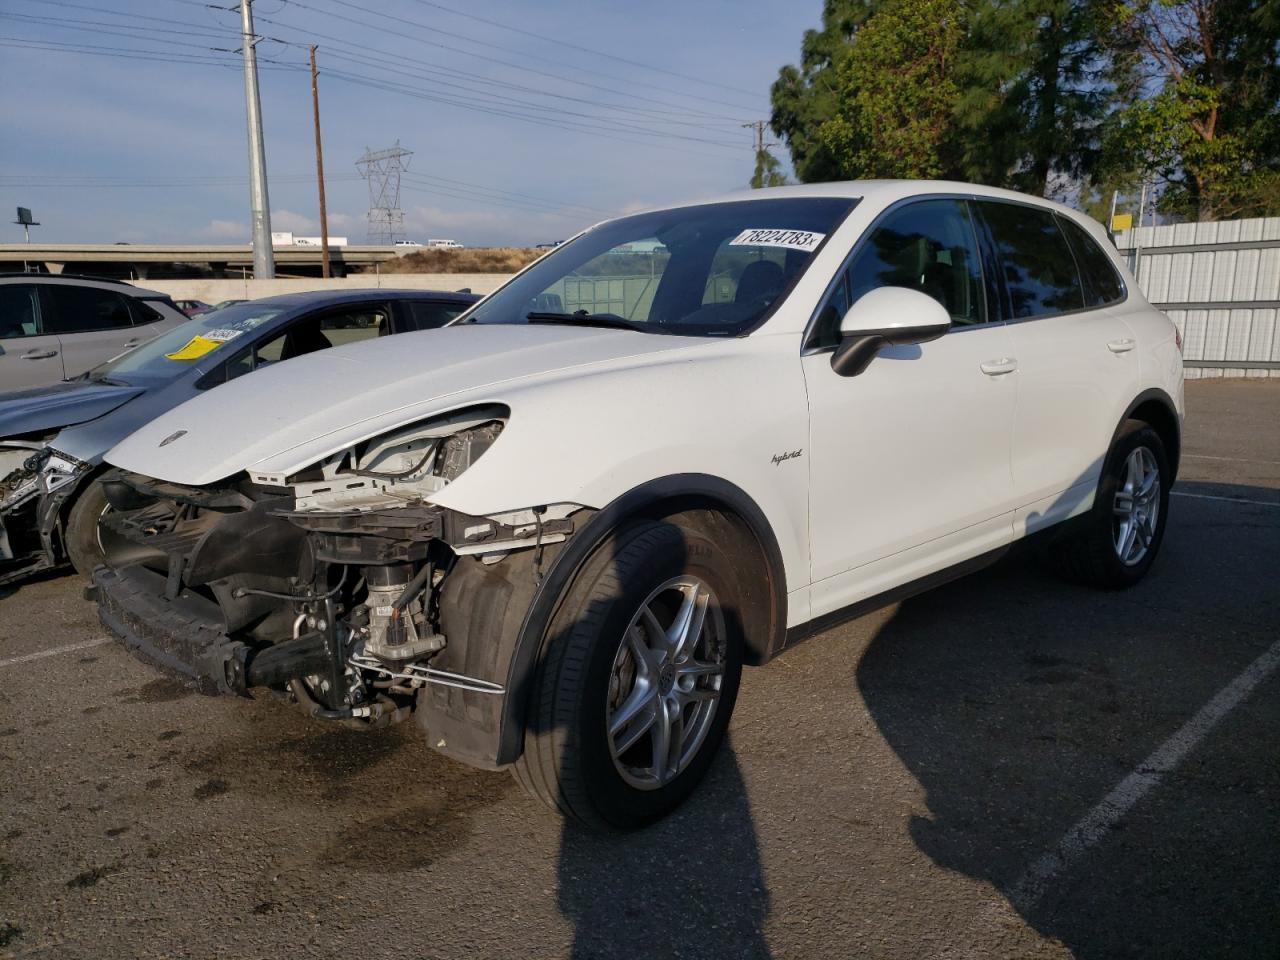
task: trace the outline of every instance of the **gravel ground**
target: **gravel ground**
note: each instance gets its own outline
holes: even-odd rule
[[[1147,581],[1127,593],[1103,594],[1060,583],[1018,554],[982,573],[836,628],[747,673],[726,749],[705,785],[679,814],[637,836],[600,838],[566,827],[523,794],[506,774],[469,770],[432,753],[411,724],[372,736],[320,725],[280,702],[199,698],[105,642],[34,659],[18,659],[105,636],[74,577],[45,578],[0,595],[0,954],[21,957],[902,957],[1280,957],[1280,675],[1272,671],[1160,777],[1145,760],[1276,642],[1280,605],[1280,382],[1189,382],[1187,447],[1162,555]],[[1092,810],[1135,771],[1149,790],[1028,889],[1026,877]]]

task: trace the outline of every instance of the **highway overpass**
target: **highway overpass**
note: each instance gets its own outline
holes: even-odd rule
[[[253,260],[250,245],[173,245],[116,243],[98,244],[66,244],[10,243],[0,245],[0,271],[19,271],[30,269],[40,272],[85,274],[130,280],[251,277]],[[344,276],[353,268],[375,268],[379,263],[397,258],[402,253],[393,246],[357,246],[331,247],[330,256],[333,276]],[[319,247],[275,247],[276,274],[281,277],[319,277],[321,272],[321,252]]]

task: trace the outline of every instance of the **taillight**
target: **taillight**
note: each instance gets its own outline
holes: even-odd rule
[[[1175,325],[1175,340],[1176,346],[1180,354],[1183,352],[1183,337],[1181,332]]]

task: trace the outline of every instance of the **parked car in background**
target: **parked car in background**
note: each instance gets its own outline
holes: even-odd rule
[[[604,221],[536,261],[449,326],[405,342],[364,342],[298,360],[176,407],[122,441],[106,458],[122,471],[105,481],[107,562],[93,573],[101,619],[136,654],[212,693],[272,687],[318,718],[378,726],[412,716],[437,751],[483,768],[510,767],[525,790],[564,814],[603,828],[636,828],[674,809],[707,771],[727,728],[744,664],[761,664],[821,625],[988,565],[1015,542],[1039,533],[1071,577],[1106,589],[1133,586],[1150,570],[1160,548],[1179,459],[1183,397],[1181,344],[1174,324],[1145,300],[1097,222],[1044,199],[968,184],[877,181],[767,189]],[[637,277],[634,249],[663,249]]]
[[[226,299],[215,304],[212,309],[221,309],[228,306],[244,303],[249,301],[246,299]]]
[[[94,482],[101,471],[103,454],[118,441],[155,416],[193,396],[252,371],[341,343],[439,326],[459,315],[479,298],[470,294],[380,289],[290,294],[234,305],[201,315],[131,352],[99,366],[78,380],[0,396],[0,582],[53,566],[68,558],[86,576],[102,555],[97,524],[106,502]]]
[[[214,308],[211,305],[198,299],[182,299],[175,301],[178,308],[188,317],[193,317]]]
[[[0,393],[49,384],[79,376],[93,367],[183,323],[187,318],[167,295],[134,286],[126,282],[61,275],[0,274]]]

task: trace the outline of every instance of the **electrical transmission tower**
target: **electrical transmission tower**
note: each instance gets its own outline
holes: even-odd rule
[[[356,161],[356,166],[369,185],[370,207],[367,215],[368,225],[366,239],[369,244],[390,245],[399,239],[404,239],[403,225],[405,216],[400,208],[401,176],[408,164],[408,159],[414,152],[402,148],[397,141],[394,147],[376,151],[366,147],[365,153]]]

